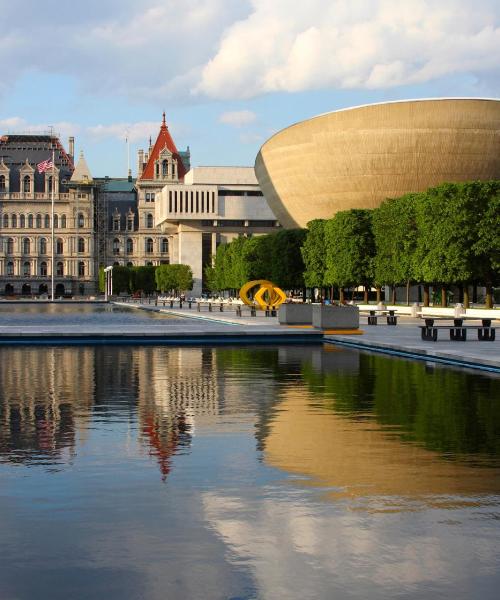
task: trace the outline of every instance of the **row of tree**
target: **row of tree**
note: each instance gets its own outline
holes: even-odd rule
[[[374,210],[355,209],[338,213],[331,219],[310,221],[307,230],[282,231],[271,235],[252,238],[240,238],[218,249],[212,265],[205,273],[209,289],[217,290],[235,290],[250,279],[269,279],[284,289],[308,288],[323,288],[323,292],[332,296],[337,288],[339,300],[343,301],[345,288],[365,286],[365,301],[370,287],[377,287],[379,300],[381,286],[397,287],[423,284],[424,305],[429,305],[429,286],[442,288],[441,304],[445,305],[449,286],[459,286],[465,306],[469,305],[469,286],[486,286],[486,306],[493,304],[493,286],[500,284],[500,181],[444,184],[421,193],[408,194],[399,198],[387,200]]]
[[[188,265],[180,264],[166,264],[158,266],[131,266],[133,267],[115,265],[112,272],[113,280],[113,294],[125,293],[129,294],[138,293],[150,294],[158,290],[162,292],[170,292],[178,294],[181,291],[193,289],[193,278],[191,269]],[[103,292],[105,287],[105,277],[104,270],[102,267],[99,272],[99,281],[100,291]]]

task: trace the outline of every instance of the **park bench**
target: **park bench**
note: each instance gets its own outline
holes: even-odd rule
[[[421,335],[421,339],[425,341],[437,341],[440,330],[448,331],[450,340],[453,341],[467,341],[467,330],[477,330],[477,341],[495,341],[495,328],[491,326],[492,319],[481,319],[481,325],[464,325],[464,321],[467,317],[455,318],[438,317],[432,318],[427,317],[425,319],[425,325],[420,325]],[[441,322],[444,321],[453,321],[453,325],[436,325],[435,321]]]
[[[360,313],[361,316],[367,316],[368,320],[368,325],[378,325],[378,317],[386,316],[387,325],[397,325],[397,316],[395,310],[375,309]]]

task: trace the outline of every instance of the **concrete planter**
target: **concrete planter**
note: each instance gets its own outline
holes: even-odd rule
[[[311,304],[303,303],[287,303],[280,306],[278,313],[278,319],[280,324],[289,325],[312,325],[312,311],[313,307]]]
[[[359,310],[357,306],[314,305],[312,308],[312,323],[315,328],[324,329],[359,329]]]

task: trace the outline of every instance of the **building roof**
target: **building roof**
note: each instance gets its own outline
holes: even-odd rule
[[[134,179],[129,180],[128,178],[104,178],[104,191],[111,193],[118,193],[127,192],[131,193],[135,191],[135,184],[136,180]]]
[[[177,166],[179,179],[183,179],[186,172],[186,169],[178,150],[171,136],[165,121],[165,113],[163,113],[163,118],[159,133],[146,165],[140,178],[141,180],[154,179],[154,164],[156,160],[158,160],[160,152],[166,147],[177,161]]]
[[[79,159],[74,171],[71,177],[71,182],[76,182],[91,183],[93,180],[90,170],[86,162],[82,151],[81,150]]]

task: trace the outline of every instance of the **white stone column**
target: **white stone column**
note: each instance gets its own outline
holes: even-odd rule
[[[193,274],[193,289],[189,294],[196,297],[201,295],[202,291],[202,231],[184,231],[180,230],[178,235],[179,243],[179,252],[177,264],[186,264],[191,267]]]

